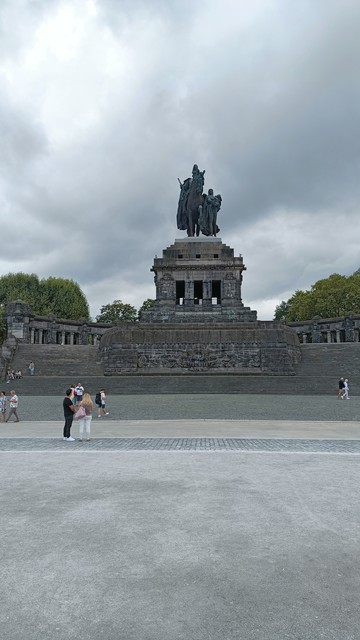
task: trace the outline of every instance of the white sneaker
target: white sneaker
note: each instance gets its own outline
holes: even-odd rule
[[[109,412],[106,412],[105,415],[109,415]]]
[[[72,442],[76,440],[74,438],[70,436],[71,437],[69,437],[65,439],[69,442]]]

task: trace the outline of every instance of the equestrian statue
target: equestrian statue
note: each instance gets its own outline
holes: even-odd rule
[[[186,230],[189,237],[199,236],[200,232],[207,236],[216,236],[220,229],[217,225],[217,214],[221,206],[222,199],[220,194],[214,196],[212,189],[209,189],[208,194],[203,194],[204,180],[205,170],[200,172],[198,165],[194,164],[192,172],[192,177],[185,179],[183,183],[178,179],[180,186],[180,193],[177,214],[177,228],[180,230]]]

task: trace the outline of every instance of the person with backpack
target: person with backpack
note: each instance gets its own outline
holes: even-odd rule
[[[104,415],[109,415],[109,412],[107,412],[106,407],[106,399],[105,390],[106,389],[102,388],[96,393],[95,399],[95,403],[98,407],[98,418],[102,417],[101,416],[101,411],[102,411]]]

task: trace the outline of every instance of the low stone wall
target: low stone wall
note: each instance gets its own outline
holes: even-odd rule
[[[89,322],[84,319],[74,320],[59,319],[54,316],[35,316],[30,305],[18,300],[8,304],[5,311],[5,320],[7,327],[7,337],[14,336],[19,342],[27,344],[50,344],[73,345],[98,345],[105,332],[113,325],[105,323],[95,323]]]
[[[106,332],[99,345],[104,375],[120,375],[124,373],[144,374],[189,373],[239,373],[275,375],[295,375],[297,365],[301,359],[300,345],[295,331],[283,325],[271,322],[251,322],[253,323],[226,324],[211,326],[200,324],[179,324],[151,325],[144,323],[115,327]]]
[[[17,349],[18,342],[15,337],[11,336],[4,341],[0,348],[0,380],[4,380],[6,378],[6,374],[9,366],[12,360]]]
[[[344,317],[326,318],[316,317],[310,320],[285,323],[290,327],[295,330],[299,337],[300,342],[304,344],[309,343],[317,344],[326,343],[359,342],[360,330],[360,315],[350,313]]]

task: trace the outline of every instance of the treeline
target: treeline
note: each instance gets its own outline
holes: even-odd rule
[[[72,280],[54,277],[40,279],[36,274],[11,273],[0,277],[0,342],[2,342],[6,334],[6,330],[4,322],[4,312],[8,303],[16,300],[20,300],[31,305],[34,315],[45,316],[52,315],[62,319],[90,321],[89,306],[85,295],[78,284]],[[142,311],[152,306],[155,301],[148,299],[143,304],[138,312],[136,308],[119,300],[101,307],[100,314],[96,317],[96,321],[113,323],[120,322],[134,322],[139,319]]]
[[[360,269],[349,276],[345,276],[337,274],[332,274],[328,278],[319,280],[313,284],[309,290],[297,290],[287,301],[283,301],[276,307],[274,319],[282,321],[299,321],[308,320],[318,316],[322,318],[341,317],[351,312],[355,314],[360,314]]]

